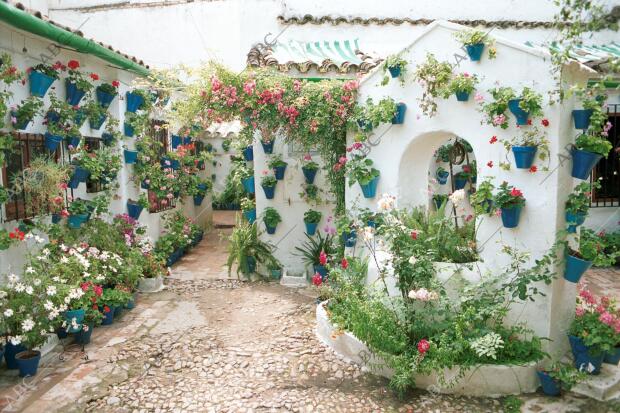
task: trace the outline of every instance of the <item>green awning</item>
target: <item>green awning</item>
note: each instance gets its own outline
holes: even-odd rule
[[[350,64],[354,64],[358,65],[364,62],[356,53],[359,48],[358,39],[350,40],[319,41],[305,42],[294,40],[290,40],[278,43],[272,47],[272,56],[279,62],[312,62],[319,65],[326,61],[330,61],[339,66],[346,62]]]

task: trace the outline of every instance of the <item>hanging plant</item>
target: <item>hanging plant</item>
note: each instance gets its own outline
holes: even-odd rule
[[[66,94],[66,101],[72,106],[78,105],[83,97],[90,94],[94,86],[88,79],[89,76],[92,81],[98,80],[99,76],[92,72],[87,78],[79,69],[81,64],[76,60],[71,60],[67,63],[68,73],[66,80],[65,78]]]
[[[107,109],[111,103],[118,94],[118,87],[120,86],[120,82],[117,80],[115,80],[110,83],[103,83],[96,87],[96,97],[98,102],[102,107]]]
[[[28,69],[27,71],[30,84],[30,91],[32,96],[40,97],[44,97],[47,92],[54,81],[59,78],[59,73],[61,70],[65,70],[65,66],[61,62],[57,62],[52,65],[42,63]]]
[[[493,202],[494,205],[501,210],[501,216],[504,227],[509,228],[514,228],[518,226],[521,211],[525,204],[525,199],[522,192],[510,185],[506,182],[502,182],[499,187],[497,193],[494,197]]]
[[[276,209],[272,207],[266,207],[263,213],[263,221],[265,225],[268,234],[274,234],[276,230],[278,223],[282,222],[282,218]]]
[[[464,73],[458,74],[453,77],[448,84],[444,93],[444,98],[448,98],[452,94],[456,95],[457,101],[468,101],[470,95],[474,90],[479,81],[476,75],[471,75],[465,71]]]
[[[22,79],[23,75],[12,63],[12,59],[11,55],[7,53],[0,54],[0,82],[4,83],[5,86],[9,86],[18,80]],[[5,90],[0,90],[0,128],[4,127],[4,121],[7,111],[7,101],[14,95],[10,89],[5,88]]]
[[[346,160],[345,157],[347,175],[349,179],[349,186],[351,186],[355,183],[358,182],[363,192],[365,198],[373,198],[376,194],[377,186],[380,175],[380,171],[373,167],[373,161],[360,152],[353,149],[350,153],[350,159]]]
[[[542,161],[547,161],[547,165],[542,170],[548,170],[550,159],[550,152],[549,143],[546,130],[541,130],[535,126],[525,128],[519,128],[520,136],[514,137],[508,140],[502,140],[507,152],[513,151],[516,167],[520,169],[531,169],[537,156]],[[499,165],[505,170],[510,170],[510,162],[504,162]],[[541,124],[548,125],[548,121]]]
[[[306,203],[317,206],[322,204],[323,200],[320,195],[322,191],[321,191],[317,185],[313,184],[304,183],[302,186],[302,190],[299,194],[300,198],[302,198]]]
[[[363,132],[368,132],[382,124],[392,122],[397,112],[397,105],[391,97],[381,99],[378,103],[374,103],[372,98],[369,97],[363,106],[357,106],[354,117],[358,127]]]
[[[508,102],[508,106],[511,112],[515,115],[518,125],[527,125],[531,123],[530,118],[534,118],[543,115],[542,106],[542,95],[536,92],[532,89],[525,86],[521,92],[520,97],[511,99]]]
[[[415,78],[423,89],[422,99],[419,99],[421,108],[424,114],[431,117],[434,116],[437,110],[436,98],[444,96],[444,92],[452,77],[452,66],[447,62],[439,62],[432,53],[428,53],[426,57],[426,61],[418,65],[414,74]]]
[[[481,104],[481,112],[485,115],[485,119],[481,123],[483,122],[493,126],[498,126],[504,129],[508,129],[508,119],[505,113],[508,108],[509,101],[515,98],[515,90],[509,87],[497,87],[488,91],[494,100],[487,102],[480,100]]]
[[[405,86],[405,79],[406,69],[408,62],[402,58],[400,54],[395,55],[391,55],[387,57],[383,64],[384,77],[381,83],[383,85],[388,85],[390,78],[398,78],[401,86]]]
[[[12,187],[17,193],[23,193],[26,209],[30,213],[37,213],[44,210],[49,207],[53,209],[60,208],[61,210],[64,202],[64,193],[69,176],[69,170],[68,166],[59,164],[52,160],[43,157],[39,157],[32,160],[27,168],[24,169],[21,174],[11,177]]]
[[[103,126],[103,124],[109,116],[107,110],[102,106],[98,103],[93,100],[91,100],[84,106],[84,110],[88,119],[89,123],[91,129],[98,130]]]
[[[494,39],[490,38],[486,32],[471,29],[469,30],[465,30],[455,33],[455,37],[464,47],[467,53],[472,61],[479,61],[486,46],[488,50],[488,55],[489,59],[494,59],[497,53]]]
[[[480,216],[485,214],[492,215],[494,211],[494,196],[493,194],[495,187],[490,177],[488,177],[478,184],[475,192],[470,197],[470,202],[474,210],[476,215]]]
[[[22,130],[26,129],[31,121],[33,121],[34,117],[42,114],[43,101],[40,97],[34,96],[30,96],[18,105],[11,108],[10,113],[11,119],[11,123],[14,129]]]

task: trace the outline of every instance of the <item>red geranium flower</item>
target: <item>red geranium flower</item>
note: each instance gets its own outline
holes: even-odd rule
[[[532,121],[533,120],[529,119],[528,118],[527,125],[532,125]]]
[[[70,60],[67,65],[71,70],[75,70],[80,67],[80,63],[76,60]]]
[[[113,87],[118,88],[120,86],[120,82],[117,80],[113,80],[115,81],[111,81],[113,82],[111,83]]]
[[[545,127],[549,126],[549,122],[548,119],[544,118],[546,119],[542,119],[541,124]]]
[[[341,262],[341,266],[343,269],[347,269],[348,267],[348,262],[346,258],[343,258]]]
[[[418,351],[423,355],[430,349],[430,343],[425,339],[421,339],[417,344]]]
[[[490,168],[494,167],[493,166],[493,161],[489,161],[488,163],[487,161],[487,166]]]
[[[532,174],[533,173],[537,172],[537,167],[538,166],[534,165],[530,167],[529,170]]]
[[[104,314],[105,312],[106,314],[110,312],[110,309],[107,305],[103,307]]]
[[[320,286],[321,285],[323,281],[321,276],[318,272],[313,276],[312,281],[313,285],[318,286]]]
[[[513,188],[510,193],[511,196],[516,197],[521,197],[523,195],[521,191],[515,188]]]
[[[321,265],[325,265],[327,262],[327,253],[326,255],[325,251],[321,251],[319,257],[319,261]]]
[[[497,138],[496,136],[492,136],[492,137],[489,142],[491,144],[492,144],[496,143],[498,139]]]
[[[91,73],[90,76],[92,80],[99,80],[99,76],[95,73]]]
[[[411,231],[410,236],[413,240],[416,240],[418,236],[418,232],[414,230],[415,231]]]

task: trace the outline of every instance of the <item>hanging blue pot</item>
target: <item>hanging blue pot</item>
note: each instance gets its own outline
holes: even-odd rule
[[[183,138],[183,145],[188,145],[192,143],[192,137],[190,136],[186,136],[184,137]],[[212,152],[212,148],[211,150],[208,150],[208,152]],[[206,144],[209,145],[211,144]]]
[[[248,146],[243,150],[243,154],[245,161],[253,161],[253,148],[252,146]]]
[[[508,103],[508,107],[515,117],[517,121],[517,125],[528,125],[529,113],[522,109],[519,105],[522,99],[511,99]]]
[[[400,76],[402,71],[402,69],[400,65],[396,65],[398,66],[390,66],[389,65],[388,70],[392,78],[396,78]]]
[[[273,154],[274,140],[268,141],[270,142],[265,142],[261,140],[261,144],[263,148],[265,154]]]
[[[532,165],[534,161],[537,150],[537,146],[512,146],[512,151],[515,159],[516,167],[520,169],[529,169]]]
[[[273,186],[267,186],[261,185],[264,191],[266,199],[274,199],[275,193],[275,185]]]
[[[196,195],[193,197],[194,205],[196,206],[200,206],[202,203],[205,197],[205,195]]]
[[[283,180],[284,178],[284,176],[287,165],[282,165],[284,166],[277,166],[273,168],[275,177],[278,180]]]
[[[306,183],[309,184],[313,184],[317,173],[317,169],[311,169],[303,167],[302,166],[302,170]]]
[[[150,189],[150,184],[146,182],[148,180],[146,179],[145,179],[140,182],[140,186],[141,188],[146,190]]]
[[[579,110],[573,110],[572,113],[575,129],[579,129],[586,130],[590,127],[590,120],[593,113],[593,109],[581,109]]]
[[[318,224],[319,223],[311,223],[303,222],[305,223],[306,231],[307,235],[311,236],[315,236]]]
[[[601,352],[600,354],[596,353],[593,349],[586,346],[582,339],[576,336],[569,335],[568,337],[574,359],[574,364],[575,368],[594,375],[600,374],[601,366],[605,353]]]
[[[76,166],[74,169],[72,174],[68,183],[68,187],[72,189],[76,189],[80,183],[85,182],[88,178],[90,174],[88,170],[80,166]]]
[[[96,121],[93,121],[90,117],[89,120],[90,128],[94,130],[98,130],[100,129],[107,118],[107,115],[105,114],[101,114]]]
[[[245,178],[242,180],[242,184],[244,189],[247,193],[251,194],[255,193],[255,183],[254,176],[250,176],[252,177]]]
[[[342,233],[342,238],[344,242],[346,247],[354,247],[356,243],[357,238],[356,231],[354,230],[349,230],[351,231],[346,231]]]
[[[459,190],[464,188],[466,185],[468,181],[467,178],[459,177],[454,177],[454,182],[455,190]]]
[[[325,266],[321,265],[314,265],[313,267],[315,275],[317,272],[321,277],[323,281],[325,280],[328,274],[327,269]]]
[[[271,235],[275,234],[275,233],[277,226],[270,226],[265,223],[266,232]]]
[[[376,176],[369,182],[365,184],[360,184],[364,197],[368,199],[373,198],[377,195],[376,194],[378,183],[380,176]]]
[[[46,113],[45,118],[47,120],[48,124],[53,124],[57,123],[60,119],[60,115],[56,112],[51,110]]]
[[[54,213],[54,214],[51,215],[51,222],[54,224],[58,224],[61,220],[62,216],[59,214]]]
[[[87,326],[88,327],[83,329],[75,335],[75,341],[77,344],[86,345],[90,343],[92,335],[92,333],[94,329],[94,324],[90,324]]]
[[[75,215],[70,215],[68,218],[68,227],[73,229],[77,229],[81,227],[85,222],[87,222],[89,217],[88,214],[73,214]]]
[[[537,371],[538,376],[542,387],[543,393],[550,396],[556,396],[560,395],[561,391],[561,386],[559,381],[551,377],[547,372],[541,371]]]
[[[371,122],[367,120],[363,119],[358,119],[357,122],[358,126],[362,131],[369,132],[373,130],[373,126]]]
[[[126,108],[127,112],[135,113],[144,103],[144,98],[139,94],[131,92],[127,91],[129,92],[126,92]]]
[[[484,43],[479,43],[475,44],[465,45],[466,50],[468,55],[472,61],[480,61],[485,45]]]
[[[587,180],[589,177],[592,170],[596,165],[603,157],[602,155],[591,152],[576,149],[572,149],[571,154],[573,162],[571,176],[583,180]]]
[[[182,140],[181,136],[177,135],[172,135],[171,142],[172,149],[175,149],[182,144]]]
[[[116,95],[117,94],[111,94],[100,89],[100,87],[96,87],[96,98],[98,102],[102,107],[107,109],[110,106]]]
[[[618,365],[619,362],[620,364],[620,346],[616,346],[615,348],[608,352],[606,354],[604,358],[604,362],[610,364],[614,365]]]
[[[112,134],[105,132],[101,134],[101,137],[102,141],[105,146],[110,146],[112,145],[114,141],[114,137]]]
[[[462,91],[458,91],[460,92],[455,92],[456,97],[457,101],[464,102],[465,102],[469,100],[470,92]]]
[[[65,320],[67,325],[66,329],[68,333],[75,333],[81,330],[83,321],[85,316],[85,309],[78,309],[76,310],[69,310],[65,312]],[[73,319],[77,325],[75,328],[73,325]]]
[[[68,79],[65,79],[66,95],[66,100],[69,105],[73,106],[77,106],[80,102],[84,96],[86,92],[78,88],[77,84],[73,83]]]
[[[138,220],[144,207],[135,202],[131,200],[127,201],[127,207],[128,215],[132,218],[136,220]]]
[[[45,136],[45,146],[49,151],[53,152],[57,150],[60,144],[63,140],[63,137],[58,135],[53,135],[46,131]]]
[[[26,130],[28,126],[31,121],[32,121],[32,116],[31,118],[20,120],[22,121],[17,120],[19,121],[13,125],[14,129],[21,130]],[[12,118],[13,117],[17,118],[18,117],[17,112],[13,111],[10,112]]]
[[[392,120],[392,124],[402,124],[404,123],[405,115],[407,107],[406,104],[401,102],[397,104],[396,108],[396,112]]]
[[[501,208],[501,215],[503,226],[506,228],[513,228],[517,227],[519,222],[521,213],[522,207],[512,207],[508,208]]]
[[[77,148],[80,144],[81,140],[81,136],[69,136],[66,138],[66,142],[68,147]]]
[[[575,257],[571,255],[566,255],[566,265],[564,274],[564,278],[568,281],[575,283],[578,283],[582,276],[592,265],[592,261],[588,261]]]
[[[38,370],[39,364],[41,357],[41,353],[38,351],[28,350],[21,352],[16,355],[16,360],[19,371],[19,377],[30,377],[35,376]]]
[[[109,311],[106,313],[103,306],[102,308],[100,305],[99,310],[103,315],[103,319],[101,323],[101,325],[109,325],[113,324],[114,316],[114,309],[109,307],[108,306]]]
[[[436,172],[436,176],[440,185],[443,185],[447,183],[447,179],[449,175],[449,172],[444,170],[445,171],[438,171]]]
[[[56,79],[45,74],[37,71],[32,70],[29,74],[30,90],[31,95],[40,97],[44,97],[46,93],[52,84]]]
[[[75,111],[74,120],[75,125],[79,128],[83,125],[87,118],[86,112],[82,109],[80,108]]]
[[[124,129],[124,135],[128,137],[133,137],[135,133],[135,129],[129,123],[125,122],[124,121],[124,126],[123,131]]]
[[[23,344],[13,345],[10,341],[5,344],[4,352],[4,356],[6,363],[8,369],[17,369],[18,367],[17,363],[15,359],[16,354],[21,352],[26,351],[26,347]]]
[[[243,215],[245,219],[250,223],[248,224],[252,224],[255,222],[256,218],[256,209],[250,209],[252,210],[244,211],[243,210]]]
[[[124,151],[124,155],[125,163],[130,164],[135,164],[137,160],[138,155],[138,151],[131,150],[125,149]]]
[[[576,230],[577,226],[582,225],[585,221],[587,214],[585,213],[581,213],[573,214],[569,212],[565,212],[565,219],[568,225],[567,231],[570,233],[576,233]]]

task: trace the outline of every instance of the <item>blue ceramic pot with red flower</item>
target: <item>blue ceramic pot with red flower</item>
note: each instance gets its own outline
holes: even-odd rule
[[[102,107],[107,109],[110,106],[116,95],[115,94],[111,94],[100,89],[100,87],[96,87],[96,98],[98,102]]]
[[[477,44],[473,44],[465,45],[466,50],[469,57],[470,57],[471,61],[480,61],[485,45],[484,43],[475,43]]]
[[[513,206],[508,208],[501,208],[501,217],[504,228],[516,228],[519,223],[522,207]]]
[[[529,169],[532,165],[534,161],[537,150],[537,146],[512,146],[512,150],[515,160],[516,167],[520,169]]]
[[[103,315],[103,319],[101,325],[109,325],[113,324],[114,316],[114,309],[107,306],[101,307],[100,305],[99,309],[100,311]]]
[[[580,337],[569,335],[568,337],[574,359],[574,366],[579,370],[595,375],[600,374],[602,364],[605,353],[596,351],[596,350],[586,345]]]
[[[44,97],[46,93],[52,84],[56,79],[38,71],[32,70],[29,74],[30,91],[31,95],[39,97]]]
[[[600,160],[604,157],[599,154],[582,150],[574,149],[571,150],[571,154],[573,162],[571,175],[575,178],[583,180],[587,180],[590,175],[592,170]]]
[[[560,395],[561,391],[561,385],[559,381],[551,377],[547,372],[541,371],[537,371],[538,376],[542,387],[543,393],[550,396],[556,396]]]
[[[65,79],[66,99],[67,103],[71,106],[77,106],[80,102],[84,96],[86,92],[82,90],[78,87],[76,83],[71,82],[69,79]]]
[[[579,110],[573,110],[572,113],[575,129],[579,129],[586,130],[590,127],[590,120],[593,113],[593,109],[581,109]]]
[[[529,113],[524,110],[520,107],[520,103],[522,99],[511,99],[508,103],[508,107],[515,117],[517,121],[517,125],[523,126],[528,124],[529,117]]]

